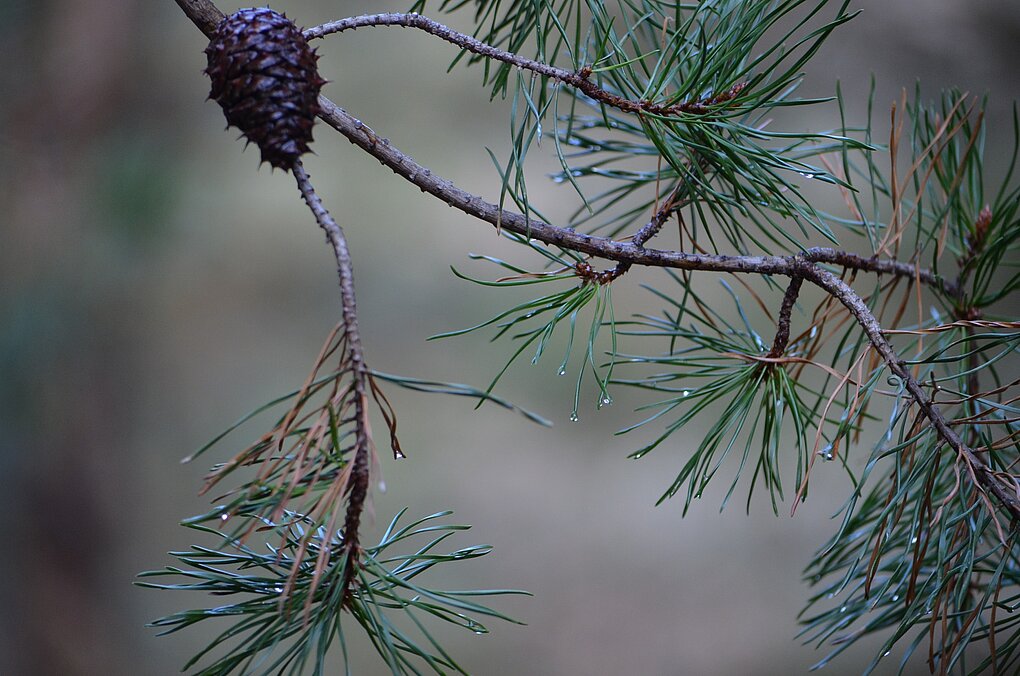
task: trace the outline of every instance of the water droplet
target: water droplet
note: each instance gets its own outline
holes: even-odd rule
[[[569,418],[570,422],[578,422],[579,418],[576,412],[572,412]]]
[[[394,458],[395,460],[399,460],[406,459],[407,456],[401,451],[399,449],[394,451]]]
[[[479,635],[483,635],[488,632],[484,631],[486,630],[479,629],[475,629],[474,632],[474,634]]]
[[[283,587],[277,586],[278,587],[274,587],[273,590],[276,593],[282,593],[283,591]]]
[[[818,333],[818,327],[813,325],[809,332],[809,338],[814,338]]]
[[[882,657],[885,657],[890,655],[891,651],[885,651],[887,652],[883,653]]]
[[[607,395],[606,395],[601,398],[600,402],[600,406],[605,405],[607,406],[612,404],[613,402],[612,398]]]
[[[220,515],[220,520],[224,522],[225,522],[229,519],[231,515],[228,513],[224,513]]]
[[[561,376],[565,376],[567,372],[565,368],[561,368],[558,372],[558,375]]]
[[[681,392],[681,396],[683,397],[687,397],[690,395],[690,391],[685,389]]]
[[[917,536],[915,536],[911,538],[910,543],[912,544],[916,544],[918,540]]]
[[[809,179],[813,179],[816,175],[812,173],[808,172],[800,172],[800,175],[805,178]]]
[[[845,605],[841,607],[839,612],[841,613],[845,613],[847,609],[847,606]]]
[[[899,600],[899,595],[893,595],[892,597],[892,601],[895,602]]]
[[[566,179],[561,175],[555,175],[553,176],[552,177],[552,182],[558,184],[562,184]]]
[[[377,487],[380,493],[385,493],[387,488],[385,481],[381,480],[377,483]]]

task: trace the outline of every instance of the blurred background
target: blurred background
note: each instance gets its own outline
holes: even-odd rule
[[[249,427],[213,455],[187,466],[178,461],[241,415],[300,384],[339,312],[333,261],[288,175],[259,167],[257,150],[243,151],[215,104],[205,101],[203,38],[171,0],[0,0],[0,463],[4,550],[0,558],[0,674],[175,674],[217,626],[157,639],[144,623],[207,598],[140,590],[131,584],[137,572],[170,564],[166,551],[190,546],[193,535],[175,524],[209,504],[196,495],[205,469],[261,430]],[[799,573],[835,526],[830,519],[847,489],[836,464],[824,466],[808,503],[791,519],[784,505],[776,518],[763,500],[746,516],[739,501],[719,515],[723,484],[682,518],[680,501],[654,507],[698,432],[678,436],[639,463],[625,459],[643,437],[612,437],[611,432],[637,420],[622,391],[615,406],[596,411],[594,391],[583,402],[579,424],[569,422],[572,379],[555,378],[557,359],[514,368],[498,392],[553,419],[547,430],[491,406],[473,412],[471,402],[388,390],[397,408],[407,462],[383,462],[388,491],[375,497],[376,520],[363,539],[371,541],[401,506],[415,516],[453,508],[456,520],[475,525],[458,543],[493,543],[494,555],[454,572],[450,585],[525,588],[536,596],[498,604],[528,626],[495,625],[493,635],[451,634],[448,647],[477,674],[801,674],[822,655],[796,641],[796,616],[808,594]],[[505,298],[453,278],[449,265],[488,274],[465,260],[469,252],[508,255],[491,231],[407,185],[321,124],[308,166],[320,193],[346,230],[354,253],[362,325],[370,363],[379,370],[485,386],[508,351],[477,336],[426,344],[426,336],[479,322],[504,306]],[[945,85],[991,95],[992,142],[1007,143],[1010,106],[1020,90],[1020,4],[1003,0],[863,0],[861,16],[837,32],[806,75],[805,96],[829,94],[839,78],[853,119],[862,119],[872,71],[879,111],[919,78],[929,96]],[[506,104],[489,102],[478,70],[446,70],[454,48],[422,34],[394,29],[368,29],[326,41],[320,48],[328,95],[431,169],[492,200],[500,186],[484,147],[502,155],[508,140]],[[301,26],[359,13],[405,9],[409,2],[275,2]],[[532,198],[555,215],[574,206],[569,190],[541,180],[541,163],[530,181]],[[828,673],[857,673],[874,652],[874,642],[827,667]],[[367,646],[355,640],[355,674],[384,673]],[[629,315],[648,299],[632,286],[615,295],[618,316]],[[835,124],[834,110],[825,107],[802,124],[819,129]],[[464,29],[468,15],[445,20]]]

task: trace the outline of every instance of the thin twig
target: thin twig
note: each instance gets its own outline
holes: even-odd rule
[[[771,358],[777,358],[783,355],[789,342],[792,310],[798,297],[804,278],[800,276],[793,276],[783,298],[780,309],[776,333],[772,347],[767,356]]]
[[[818,263],[828,263],[838,265],[845,268],[873,272],[880,275],[887,274],[910,279],[918,279],[923,283],[938,289],[951,296],[956,296],[958,292],[958,284],[939,276],[931,271],[912,264],[888,259],[882,259],[875,257],[869,258],[855,254],[830,248],[820,247],[814,247],[804,251],[803,255],[806,260]]]
[[[695,100],[665,105],[647,101],[633,101],[607,91],[590,80],[593,69],[587,66],[571,71],[533,60],[514,53],[505,51],[457,31],[417,13],[382,13],[351,17],[326,23],[303,31],[307,40],[315,39],[361,27],[407,27],[421,30],[481,56],[506,63],[560,81],[578,90],[593,99],[625,112],[671,117],[686,114],[700,115],[712,111],[715,107],[732,100],[746,87],[746,83],[740,83],[716,95]]]
[[[364,359],[358,324],[353,278],[353,264],[342,229],[321,202],[302,163],[298,159],[292,170],[303,198],[332,246],[336,260],[342,306],[342,316],[346,340],[347,358],[351,364],[356,421],[356,438],[350,479],[348,486],[348,505],[343,528],[343,546],[348,558],[343,584],[343,597],[346,595],[358,565],[360,519],[368,496],[371,452],[367,411],[367,397],[370,373]]]

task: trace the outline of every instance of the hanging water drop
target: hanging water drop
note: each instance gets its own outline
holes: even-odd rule
[[[569,418],[570,422],[578,422],[579,418],[576,412],[572,412]]]
[[[558,375],[561,376],[565,376],[567,372],[565,368],[561,368],[558,372]]]

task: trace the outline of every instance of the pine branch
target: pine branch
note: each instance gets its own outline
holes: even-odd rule
[[[576,71],[570,71],[530,59],[498,48],[480,41],[473,37],[453,30],[431,19],[416,13],[383,13],[352,17],[330,22],[305,30],[304,35],[309,40],[363,27],[408,27],[418,29],[447,41],[467,51],[557,80],[580,91],[594,100],[628,113],[655,115],[668,118],[684,114],[705,114],[737,97],[746,85],[738,84],[723,92],[700,99],[664,105],[648,101],[632,101],[601,88],[590,79],[594,71],[592,67],[585,66]]]
[[[890,371],[900,379],[918,407],[935,428],[942,439],[966,462],[971,480],[996,497],[1013,520],[1020,524],[1020,497],[1011,485],[1008,489],[996,475],[956,433],[930,398],[889,343],[878,321],[861,298],[854,292],[852,288],[836,276],[815,266],[804,266],[804,277],[835,297],[850,311],[867,335],[871,343],[882,357]],[[1000,527],[1000,536],[1005,543],[1005,538]]]
[[[768,277],[790,277],[776,320],[776,331],[770,349],[753,328],[735,294],[732,294],[743,327],[706,307],[693,291],[686,275],[670,275],[684,286],[681,300],[660,296],[676,307],[663,309],[664,317],[638,317],[650,335],[670,335],[670,353],[665,356],[633,359],[635,362],[695,365],[719,377],[711,386],[692,393],[687,384],[670,386],[673,373],[631,383],[677,395],[664,403],[650,420],[686,403],[688,395],[701,407],[726,402],[722,414],[668,495],[680,489],[684,477],[707,476],[708,463],[730,430],[736,430],[722,453],[723,457],[748,423],[753,432],[761,419],[766,439],[759,469],[770,488],[780,485],[773,454],[783,433],[783,410],[788,407],[796,421],[798,463],[809,468],[816,455],[832,459],[838,442],[860,431],[870,397],[884,367],[902,386],[893,395],[909,399],[909,406],[895,406],[888,427],[891,434],[898,427],[901,439],[878,448],[872,456],[892,455],[895,466],[887,485],[877,487],[870,497],[858,490],[849,498],[847,519],[822,557],[824,575],[849,570],[842,585],[860,572],[865,600],[873,593],[872,587],[902,583],[906,578],[891,575],[883,583],[883,558],[894,548],[899,556],[913,552],[906,603],[914,602],[930,533],[924,533],[923,545],[916,536],[905,545],[890,539],[907,506],[919,510],[915,519],[918,532],[938,526],[952,527],[954,543],[969,537],[988,539],[994,548],[1009,552],[1020,524],[1020,491],[1011,465],[999,452],[1015,446],[1018,433],[1013,425],[998,440],[979,425],[1014,424],[1017,418],[1008,418],[1014,400],[992,400],[990,393],[979,393],[978,371],[987,366],[993,377],[999,379],[993,363],[1015,353],[1017,336],[991,334],[980,339],[974,330],[983,308],[1016,287],[1016,276],[1002,290],[967,298],[989,287],[991,275],[1015,236],[1009,236],[1015,205],[1010,206],[1005,184],[993,203],[994,207],[960,203],[959,190],[966,172],[978,168],[971,150],[977,146],[980,114],[976,128],[968,128],[969,109],[962,110],[959,103],[927,125],[931,143],[919,143],[924,149],[912,167],[916,203],[907,203],[895,170],[897,131],[892,144],[893,186],[889,189],[868,155],[867,173],[874,198],[881,193],[892,196],[894,220],[875,252],[899,252],[905,223],[914,222],[900,213],[917,211],[918,244],[909,261],[865,256],[833,248],[800,249],[795,233],[781,228],[768,215],[765,220],[774,229],[766,232],[767,242],[740,228],[741,216],[761,227],[754,212],[750,213],[742,205],[761,205],[784,217],[790,217],[806,236],[809,223],[835,243],[824,219],[809,205],[802,210],[782,196],[789,192],[802,199],[796,187],[774,172],[798,170],[805,157],[830,151],[834,146],[843,153],[843,166],[849,181],[851,165],[846,148],[875,150],[862,144],[856,146],[844,135],[768,134],[747,120],[785,102],[785,94],[768,88],[782,81],[784,90],[805,58],[810,58],[823,36],[848,18],[844,2],[836,19],[794,46],[810,43],[807,56],[755,93],[779,61],[767,67],[754,67],[779,46],[773,44],[748,67],[747,54],[733,57],[733,68],[712,83],[687,78],[683,73],[685,88],[671,98],[672,104],[653,102],[669,88],[669,77],[679,74],[661,60],[650,71],[642,57],[595,69],[604,60],[598,57],[593,65],[575,63],[572,71],[503,50],[417,14],[373,14],[330,22],[304,31],[307,39],[370,26],[412,27],[449,42],[484,59],[497,61],[564,84],[574,100],[600,109],[602,130],[625,129],[641,139],[613,153],[658,156],[660,166],[633,184],[657,190],[653,217],[631,237],[619,239],[559,227],[531,215],[541,216],[531,207],[522,191],[514,199],[522,213],[514,213],[459,188],[410,158],[323,95],[319,98],[318,116],[349,140],[413,185],[542,254],[556,271],[535,273],[504,264],[514,275],[489,284],[580,283],[580,286],[523,304],[478,326],[446,335],[458,334],[497,323],[501,334],[543,312],[546,324],[514,336],[523,342],[510,362],[532,341],[539,341],[536,361],[558,322],[569,317],[572,342],[577,311],[594,301],[595,313],[588,339],[586,361],[596,371],[602,395],[608,403],[606,384],[610,382],[613,362],[602,379],[596,365],[594,343],[600,326],[610,326],[614,345],[611,353],[613,361],[619,354],[616,347],[616,329],[611,309],[611,283],[633,266]],[[318,514],[308,520],[320,533],[315,538],[304,532],[293,538],[294,561],[316,560],[313,566],[296,564],[281,597],[285,600],[300,577],[306,584],[306,603],[313,604],[316,593],[339,594],[339,603],[329,607],[338,614],[342,607],[358,617],[374,592],[365,583],[367,571],[375,565],[371,548],[362,551],[359,544],[359,526],[369,489],[372,453],[367,411],[370,392],[382,408],[392,432],[392,411],[381,399],[365,363],[359,334],[350,254],[341,228],[318,199],[303,165],[297,161],[293,169],[300,192],[323,230],[336,258],[343,318],[339,329],[341,340],[319,356],[318,369],[326,355],[337,349],[343,356],[336,377],[349,379],[339,392],[335,387],[328,406],[329,424],[300,428],[306,417],[295,423],[300,405],[285,417],[282,424],[252,448],[214,472],[210,485],[240,465],[267,462],[260,475],[279,477],[281,487],[287,473],[274,473],[287,456],[282,444],[292,434],[298,436],[299,455],[317,447],[303,436],[323,435],[330,427],[336,440],[341,425],[346,446],[336,445],[342,474],[315,504]],[[696,245],[692,252],[644,247],[682,206],[715,217],[737,255],[703,253],[705,249]],[[933,635],[942,616],[943,650],[954,651],[971,640],[974,622],[989,607],[993,609],[989,639],[994,642],[995,609],[1003,579],[989,583],[985,596],[958,632],[947,640],[950,584],[941,587],[936,605],[943,603],[927,621]],[[959,342],[951,335],[926,352],[921,333],[948,330],[949,324],[931,327],[921,319],[921,285],[926,286],[953,311],[964,327]],[[805,280],[822,290],[828,297],[816,311],[809,334],[791,340],[792,314]],[[850,517],[874,521],[873,535],[862,546],[873,543],[867,567],[859,556],[844,560],[843,553],[853,538],[845,538]],[[830,380],[817,392],[787,369],[770,367],[789,351],[791,362],[819,365],[840,382],[835,388]],[[895,300],[881,295],[903,280],[912,284],[917,294],[918,320],[916,331],[889,331],[883,325],[898,326],[911,300],[905,293],[898,310]],[[176,0],[187,15],[207,36],[223,16],[209,0]],[[834,359],[831,368],[816,360],[819,342],[811,340],[824,330],[836,342],[838,354],[850,356],[853,365],[841,374]],[[278,503],[253,502],[250,493],[238,499],[259,508],[243,513],[246,518],[259,517],[267,504],[282,511],[295,492],[303,458],[293,468],[293,484],[274,496]],[[836,271],[894,277],[892,282],[880,284],[872,294],[860,294]],[[733,143],[712,127],[722,116],[707,115],[732,105],[745,117],[726,130],[748,143]],[[965,510],[979,509],[984,505],[980,526],[942,514],[955,496],[966,497]],[[901,346],[898,353],[887,337],[894,333],[916,333],[917,358],[909,363],[900,354],[909,354]],[[737,365],[701,362],[687,350],[673,351],[672,340],[690,339],[694,353],[699,349],[713,357],[733,360]],[[959,270],[955,281],[938,275],[939,260],[947,241]],[[547,113],[545,91],[538,97],[539,105],[524,87],[530,118],[538,125]],[[880,226],[861,218],[856,196],[851,207],[856,219],[850,225],[871,238]],[[944,389],[939,383],[956,378],[964,399],[932,399]],[[529,142],[515,137],[515,155],[504,176],[505,192],[511,165],[523,172],[523,150]],[[635,458],[657,445],[698,411],[694,408],[669,425],[667,433],[635,455]],[[387,644],[380,651],[396,672],[402,646]],[[939,363],[965,363],[968,370],[945,377],[935,370]],[[851,385],[843,400],[846,408],[838,420],[828,415],[844,386]],[[777,151],[758,145],[755,138],[792,138]],[[410,649],[437,670],[459,666]],[[979,585],[980,572],[953,573],[964,585]],[[798,1],[769,7],[772,21],[798,5]],[[734,10],[743,27],[759,25],[753,12]],[[799,251],[790,255],[748,255],[750,241],[762,251]],[[617,264],[607,271],[600,272],[584,256],[600,258]],[[930,209],[937,217],[931,217],[925,199],[931,191],[948,206]],[[605,34],[620,59],[630,50],[619,45],[607,24]],[[613,190],[601,203],[611,207],[635,188],[629,187],[619,198]],[[956,454],[951,470],[937,473],[944,455]],[[935,250],[930,269],[920,266],[928,244]],[[648,212],[649,203],[627,212],[627,225],[638,215]],[[806,439],[809,423],[818,428],[813,451]],[[347,498],[341,537],[334,528],[341,515],[342,498]],[[689,330],[680,324],[693,318],[709,330],[702,334],[696,324]],[[936,483],[956,479],[956,485],[938,486],[941,504],[934,502]],[[634,35],[649,28],[643,19],[628,28]],[[844,324],[856,324],[859,331],[842,331],[845,337],[834,338]],[[911,624],[904,619],[891,642],[898,640]],[[993,523],[998,532],[998,541],[981,533]],[[826,173],[826,178],[850,191],[851,185]],[[953,418],[954,406],[969,405],[962,417]],[[677,183],[660,192],[660,177]],[[337,566],[327,571],[326,563],[338,551]],[[759,305],[769,312],[766,303],[745,283]],[[342,402],[335,421],[331,407],[334,400]],[[862,499],[869,503],[854,515],[854,506]],[[617,116],[607,106],[637,117]],[[720,93],[697,97],[714,86]],[[971,487],[959,491],[961,475]],[[606,159],[590,164],[594,174]],[[986,349],[992,352],[987,364],[981,364]],[[703,18],[692,9],[692,25]],[[628,93],[641,100],[630,100],[614,92]],[[571,122],[589,119],[573,115],[565,118]],[[575,175],[561,156],[567,176]],[[930,174],[938,184],[932,189],[927,184]],[[661,172],[664,157],[671,171]],[[862,484],[876,463],[869,463]],[[269,526],[283,527],[274,516]],[[664,52],[667,27],[661,29]],[[480,397],[490,399],[492,385]],[[597,142],[581,140],[591,150]],[[806,473],[797,500],[807,485]],[[277,456],[266,455],[267,449],[276,449]],[[861,629],[861,634],[874,630],[874,625]],[[969,274],[980,279],[969,285]],[[995,601],[987,600],[995,586]],[[616,86],[611,90],[604,87],[606,81]],[[931,473],[920,482],[927,466]],[[571,52],[579,60],[580,47]],[[756,86],[745,91],[745,81]],[[642,43],[633,35],[633,47]],[[825,327],[829,316],[838,318]],[[816,141],[824,137],[831,146]],[[818,399],[813,405],[804,396]],[[819,453],[819,444],[830,443]],[[319,581],[330,574],[330,583]]]

